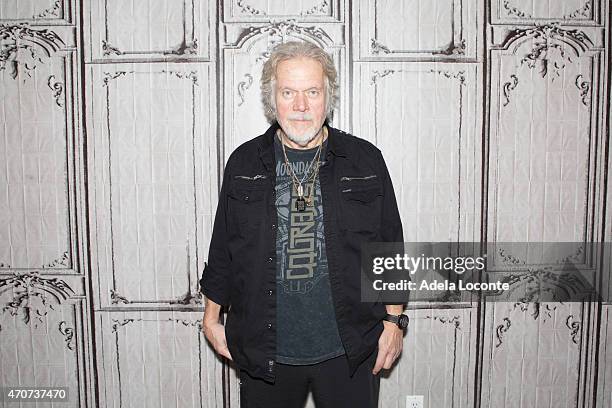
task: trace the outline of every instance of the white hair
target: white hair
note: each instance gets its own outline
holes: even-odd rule
[[[326,116],[330,119],[337,102],[338,84],[338,76],[331,56],[320,47],[312,43],[303,41],[292,41],[279,44],[273,48],[270,56],[263,66],[260,85],[262,101],[264,106],[264,112],[268,122],[273,123],[277,120],[277,115],[275,99],[275,78],[278,65],[283,61],[301,57],[310,58],[319,62],[323,68],[325,89]]]

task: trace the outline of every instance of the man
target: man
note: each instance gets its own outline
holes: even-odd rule
[[[403,233],[392,184],[380,150],[368,142],[330,127],[326,120],[332,113],[338,87],[337,76],[331,57],[317,46],[304,42],[289,42],[276,46],[263,67],[261,89],[266,116],[272,124],[266,133],[239,146],[231,155],[225,167],[208,260],[200,282],[206,300],[202,331],[217,353],[235,362],[240,370],[241,397],[242,407],[303,407],[311,384],[316,407],[377,407],[381,368],[389,369],[400,353],[406,321],[402,305],[360,302],[360,247],[363,242],[376,241],[403,242]],[[229,307],[225,325],[219,323],[220,307]]]

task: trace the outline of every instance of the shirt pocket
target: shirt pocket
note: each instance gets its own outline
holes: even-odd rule
[[[231,188],[228,191],[231,217],[235,221],[239,231],[243,234],[247,231],[255,228],[260,225],[266,214],[265,201],[266,184],[264,179],[260,179],[252,180],[240,178],[235,178]]]
[[[380,227],[380,223],[383,191],[382,186],[376,174],[363,176],[344,176],[340,178],[340,218],[341,223],[340,228],[352,231],[377,231]]]

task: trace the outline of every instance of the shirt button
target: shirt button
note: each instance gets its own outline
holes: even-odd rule
[[[249,196],[247,195],[248,196],[244,196],[244,199],[243,197],[244,201],[249,201]]]
[[[271,229],[275,229],[276,228],[276,224],[272,224],[271,227]]]
[[[267,327],[269,328],[267,329],[271,329],[272,327],[272,323],[268,323]]]
[[[273,290],[269,290],[268,292],[269,296],[272,296],[273,294]]]
[[[273,259],[272,257],[269,257],[267,260],[268,263],[272,263]]]

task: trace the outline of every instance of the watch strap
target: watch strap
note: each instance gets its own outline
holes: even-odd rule
[[[382,319],[396,324],[399,322],[399,316],[390,314],[386,314],[386,316]]]
[[[408,316],[404,314],[396,315],[389,314],[387,313],[383,319],[384,320],[391,322],[397,325],[400,329],[405,330],[408,325],[409,320]]]

